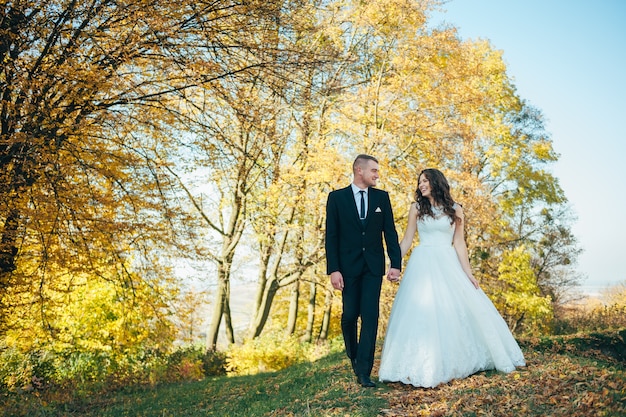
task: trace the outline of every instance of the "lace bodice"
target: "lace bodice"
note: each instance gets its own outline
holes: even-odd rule
[[[450,218],[444,214],[442,209],[434,207],[433,210],[434,217],[426,216],[417,222],[417,225],[419,237],[419,244],[426,246],[451,246],[455,229],[455,224],[450,224]]]

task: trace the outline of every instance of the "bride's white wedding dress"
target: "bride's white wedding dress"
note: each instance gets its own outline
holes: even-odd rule
[[[505,322],[490,300],[481,289],[476,289],[463,271],[452,242],[455,226],[450,224],[449,217],[439,212],[434,219],[427,216],[417,223],[420,243],[413,251],[407,264],[392,309],[383,348],[378,378],[385,382],[400,382],[422,387],[433,387],[457,378],[463,378],[479,371],[493,369],[505,372],[513,371],[516,367],[525,365],[523,354]]]

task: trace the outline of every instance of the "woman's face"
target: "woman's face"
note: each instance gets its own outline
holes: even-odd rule
[[[430,198],[431,196],[431,188],[430,183],[428,179],[425,174],[422,173],[419,178],[418,181],[418,187],[422,196],[426,198]]]

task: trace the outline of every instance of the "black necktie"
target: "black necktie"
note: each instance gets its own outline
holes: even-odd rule
[[[364,197],[365,191],[361,190],[358,192],[361,194],[360,207],[360,219],[363,220],[365,219],[365,204]]]

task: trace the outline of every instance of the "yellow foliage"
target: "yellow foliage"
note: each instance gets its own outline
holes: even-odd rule
[[[328,351],[320,351],[315,344],[300,342],[297,337],[285,335],[283,331],[268,332],[257,338],[245,340],[241,345],[231,345],[227,351],[229,372],[241,375],[246,375],[280,370],[298,363],[315,360]]]
[[[147,281],[119,269],[130,267],[117,257],[145,248],[153,256],[169,256],[173,235],[189,233],[188,252],[195,250],[195,224],[164,167],[184,171],[186,157],[197,151],[204,156],[189,160],[214,174],[209,189],[218,191],[214,214],[206,210],[204,220],[228,250],[221,256],[209,245],[199,250],[228,273],[242,252],[234,248],[251,228],[258,238],[250,246],[268,261],[263,265],[277,277],[301,276],[322,286],[328,284],[323,269],[323,215],[327,191],[350,183],[350,164],[357,153],[370,153],[381,159],[381,187],[391,192],[399,228],[403,228],[420,170],[429,167],[441,168],[451,180],[454,198],[466,209],[468,247],[481,275],[501,277],[494,287],[498,304],[512,320],[523,319],[537,328],[550,314],[549,299],[540,296],[524,250],[501,255],[497,245],[520,238],[514,224],[516,215],[537,203],[558,203],[564,200],[557,181],[539,166],[556,159],[549,140],[515,131],[514,118],[525,108],[506,72],[502,54],[486,41],[462,42],[453,28],[431,30],[427,24],[428,13],[438,1],[374,0],[307,4],[289,11],[290,4],[247,1],[227,9],[206,7],[199,14],[194,1],[146,8],[159,2],[123,2],[124,7],[104,7],[92,12],[82,6],[69,13],[59,29],[44,13],[65,6],[58,2],[37,10],[14,34],[19,41],[6,63],[3,113],[14,130],[2,139],[19,154],[0,171],[2,181],[24,174],[2,198],[1,221],[16,210],[25,232],[16,261],[19,265],[2,299],[2,320],[14,326],[6,333],[8,345],[27,350],[50,344],[56,351],[71,349],[115,355],[145,349],[165,350],[175,335],[167,304],[176,296],[177,283]],[[259,353],[265,368],[286,366],[283,358]],[[47,45],[46,39],[59,39],[75,35],[76,42]],[[18,3],[7,6],[15,16],[25,16]],[[210,43],[234,45],[224,55]],[[257,342],[246,342],[241,356],[253,358],[255,353],[244,351]],[[273,311],[280,320],[286,315],[282,305]],[[255,364],[241,360],[240,369],[254,369]],[[231,227],[225,213],[236,212]],[[283,347],[293,353],[300,349],[288,343]],[[102,21],[112,22],[103,32]],[[26,160],[33,167],[17,165]],[[300,313],[299,328],[306,317]]]
[[[20,298],[24,301],[12,309],[9,316],[14,326],[5,333],[4,344],[24,352],[44,349],[56,352],[102,352],[118,358],[147,349],[168,351],[176,334],[176,328],[170,320],[166,300],[171,295],[163,288],[155,288],[136,278],[124,287],[114,281],[84,274],[78,275],[49,272],[47,278],[37,291],[24,292],[20,294],[9,294],[14,301]]]
[[[516,325],[523,324],[525,331],[529,333],[545,331],[549,328],[553,313],[550,296],[541,296],[534,271],[531,266],[531,256],[526,250],[524,246],[520,246],[505,253],[498,269],[499,275],[498,279],[501,286],[495,294],[496,299],[494,302],[501,313]]]

